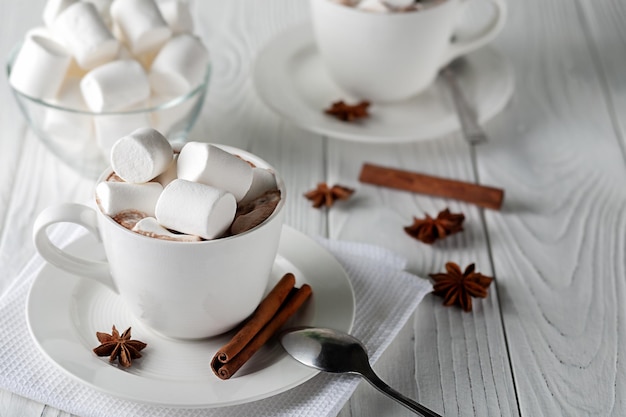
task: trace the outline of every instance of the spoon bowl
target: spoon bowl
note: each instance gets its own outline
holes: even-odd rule
[[[280,340],[282,345],[289,355],[304,365],[330,373],[352,373],[361,375],[377,389],[415,413],[428,417],[441,417],[440,415],[407,397],[390,387],[376,375],[369,363],[369,359],[366,349],[360,341],[348,334],[331,329],[306,327],[300,327],[287,330],[281,334]]]

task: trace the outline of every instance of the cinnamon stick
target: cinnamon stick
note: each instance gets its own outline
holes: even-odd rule
[[[293,288],[287,298],[271,316],[256,320],[251,325],[252,319],[245,324],[238,334],[243,332],[247,335],[254,334],[250,339],[248,336],[239,338],[236,334],[232,340],[218,351],[213,358],[211,362],[211,367],[214,373],[221,379],[229,379],[271,338],[304,303],[308,299],[312,292],[311,288],[308,284],[304,284],[298,289]],[[258,329],[258,323],[265,320],[265,325]],[[272,311],[264,306],[262,310],[265,312]],[[265,303],[268,295],[257,309],[261,309],[261,305]],[[232,355],[233,350],[238,352]],[[233,343],[235,337],[237,340]]]
[[[281,279],[261,302],[242,328],[234,335],[232,339],[215,354],[221,362],[227,362],[241,351],[252,339],[271,319],[279,309],[295,285],[295,278],[293,274],[287,273]]]
[[[504,195],[504,190],[472,183],[427,175],[414,172],[380,166],[368,163],[364,163],[359,177],[359,181],[370,184],[435,196],[455,199],[475,204],[482,207],[499,210],[501,207]]]

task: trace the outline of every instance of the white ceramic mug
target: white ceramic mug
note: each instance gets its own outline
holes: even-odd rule
[[[455,58],[482,47],[493,39],[503,27],[506,19],[506,8],[504,0],[488,0],[493,4],[495,11],[491,19],[469,39],[452,41],[455,26],[463,10],[471,0],[444,0],[419,10],[408,12],[378,13],[341,5],[330,0],[310,0],[312,20],[316,43],[325,66],[333,79],[339,87],[356,98],[376,102],[392,102],[410,98],[427,88],[435,79],[440,69]]]
[[[229,237],[199,242],[171,241],[148,237],[128,230],[97,209],[78,204],[66,204],[50,207],[41,212],[34,224],[34,243],[39,253],[51,264],[82,277],[95,279],[120,295],[135,317],[157,332],[173,338],[194,339],[218,335],[233,328],[251,314],[264,296],[277,251],[284,217],[285,187],[282,178],[276,172],[276,179],[282,198],[271,216],[260,225],[246,232]],[[83,226],[100,238],[103,244],[107,262],[79,258],[60,249],[51,242],[46,231],[48,226],[61,222],[71,222]],[[219,146],[262,168],[273,169],[266,162],[247,152],[235,148]],[[103,173],[101,180],[107,178],[111,171]]]

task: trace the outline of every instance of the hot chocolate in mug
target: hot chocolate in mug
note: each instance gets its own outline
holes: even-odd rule
[[[470,38],[457,41],[453,41],[455,25],[461,14],[474,0],[442,0],[413,11],[381,13],[364,10],[337,3],[331,0],[310,0],[311,14],[316,43],[323,62],[336,84],[355,98],[375,102],[392,102],[407,99],[426,89],[435,79],[440,69],[456,58],[484,46],[498,34],[504,25],[506,17],[506,6],[503,0],[487,0],[494,6],[494,13],[490,20]]]
[[[274,171],[281,199],[271,215],[263,223],[241,234],[212,240],[189,242],[165,240],[136,233],[122,226],[99,209],[79,204],[66,204],[50,207],[41,212],[35,222],[33,233],[35,245],[42,257],[55,266],[87,279],[95,279],[119,295],[136,318],[160,334],[173,338],[196,339],[218,335],[231,329],[248,317],[258,305],[266,291],[277,251],[284,217],[285,189],[283,180],[265,161],[243,150],[219,145],[224,149],[260,167]],[[49,238],[46,230],[50,225],[62,222],[76,223],[98,236],[102,242],[107,260],[103,262],[76,257],[55,246]],[[112,173],[109,169],[99,180],[104,180]]]

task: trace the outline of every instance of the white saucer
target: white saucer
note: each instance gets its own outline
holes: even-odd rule
[[[267,105],[281,116],[304,129],[335,138],[354,141],[378,143],[405,142],[436,138],[453,132],[461,128],[446,89],[439,81],[414,98],[400,103],[388,104],[377,104],[370,106],[370,117],[357,123],[345,123],[323,113],[332,102],[342,99],[351,102],[356,101],[335,85],[324,67],[316,47],[311,26],[307,24],[290,29],[270,41],[257,57],[254,66],[254,83],[260,97]],[[480,121],[485,122],[503,109],[514,91],[514,77],[511,65],[492,48],[487,47],[467,55],[467,64],[459,75],[459,81],[469,101],[475,106]]]
[[[82,383],[109,394],[135,401],[172,407],[217,407],[244,403],[272,396],[301,384],[317,374],[316,370],[303,366],[288,356],[275,341],[261,349],[231,380],[222,381],[213,374],[210,365],[212,355],[229,339],[229,335],[193,342],[178,341],[160,336],[144,326],[131,316],[117,295],[95,281],[80,278],[46,264],[34,282],[27,299],[27,319],[30,332],[43,353],[59,367]],[[333,256],[307,236],[288,227],[283,227],[277,259],[273,267],[271,287],[286,271],[295,273],[298,287],[305,282],[313,287],[313,296],[302,311],[293,318],[291,324],[330,327],[349,332],[353,324],[355,307],[354,295],[349,279],[341,266]],[[132,337],[148,343],[141,359],[135,360],[132,367],[126,370],[110,364],[107,358],[99,358],[91,350],[98,345],[96,331],[110,332],[113,323],[121,331],[132,325]],[[83,256],[103,257],[103,247],[88,235],[72,243],[68,249],[79,250]]]

